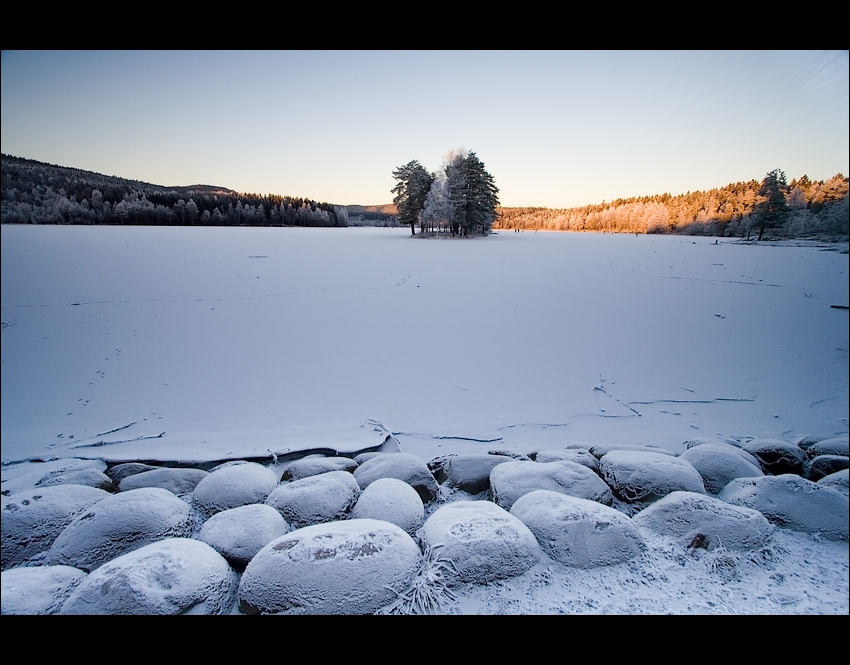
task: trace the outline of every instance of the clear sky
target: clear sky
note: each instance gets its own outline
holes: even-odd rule
[[[503,206],[573,207],[623,197],[702,190],[762,177],[773,168],[784,169],[789,180],[804,174],[819,181],[848,171],[848,52],[773,51],[719,52],[492,52],[302,51],[290,52],[71,52],[3,51],[2,56],[2,153],[164,185],[211,184],[246,192],[301,196],[337,204],[378,204],[392,201],[393,169],[413,159],[436,171],[449,148],[473,149],[496,180]]]

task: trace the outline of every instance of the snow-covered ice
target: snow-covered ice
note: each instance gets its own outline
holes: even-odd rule
[[[805,436],[823,440],[848,436],[848,316],[830,305],[848,303],[848,255],[814,243],[758,244],[690,237],[502,232],[483,239],[412,240],[407,229],[159,228],[1,225],[2,333],[0,420],[4,492],[33,487],[45,475],[81,464],[75,460],[210,462],[227,459],[284,460],[295,451],[357,451],[392,444],[426,462],[440,455],[505,450],[526,454],[580,443],[588,447],[649,446],[678,455],[687,441],[703,436],[739,446],[764,437],[792,443]],[[778,528],[766,563],[757,556],[686,550],[658,535],[647,535],[648,555],[577,578],[546,557],[526,574],[487,588],[464,590],[451,612],[847,612],[847,546]],[[805,583],[792,562],[799,556],[815,556],[825,572],[805,571]],[[33,457],[53,462],[14,465]],[[684,556],[688,565],[667,567]]]

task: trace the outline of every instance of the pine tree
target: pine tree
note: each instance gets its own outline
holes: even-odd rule
[[[489,234],[497,216],[496,209],[499,204],[498,189],[495,185],[492,175],[487,172],[484,165],[473,151],[466,155],[460,154],[447,166],[447,182],[453,211],[452,232],[467,235]]]
[[[766,174],[758,193],[764,199],[755,205],[753,215],[754,225],[760,227],[758,240],[762,239],[765,228],[774,228],[783,225],[791,213],[786,198],[786,193],[788,189],[785,173],[778,168]]]
[[[398,208],[399,222],[404,225],[410,224],[412,233],[415,237],[415,225],[419,220],[420,214],[425,205],[426,198],[433,182],[434,178],[416,159],[393,171],[393,178],[398,181],[391,191],[396,195],[393,202]]]

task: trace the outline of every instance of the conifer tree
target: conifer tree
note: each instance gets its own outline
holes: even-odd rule
[[[758,241],[762,239],[765,228],[774,228],[782,225],[789,218],[790,210],[786,198],[786,193],[788,189],[785,173],[778,168],[766,174],[758,193],[763,199],[755,206],[753,215],[754,225],[759,227]]]
[[[419,216],[425,205],[425,201],[434,179],[433,175],[428,172],[416,159],[393,171],[393,178],[398,181],[391,191],[396,194],[393,201],[398,209],[399,222],[404,225],[410,224],[412,235],[415,235],[415,225],[419,220]]]

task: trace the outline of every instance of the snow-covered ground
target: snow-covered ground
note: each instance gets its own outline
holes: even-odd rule
[[[806,435],[846,435],[848,428],[848,315],[830,305],[848,305],[848,255],[835,246],[779,246],[690,237],[501,232],[486,238],[413,240],[406,229],[287,229],[2,226],[2,458],[5,463],[37,456],[190,461],[233,459],[312,448],[356,451],[380,443],[388,432],[424,462],[448,452],[528,451],[574,444],[649,444],[680,453],[687,439],[702,436],[737,441],[766,437],[793,441]],[[465,612],[848,612],[848,544],[819,541],[806,535],[780,530],[766,555],[679,552],[659,541],[641,561],[576,572],[550,561],[511,581],[464,590],[453,608]]]

